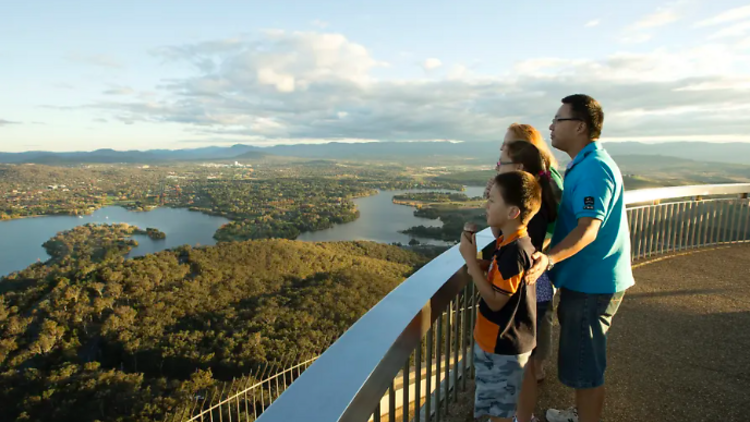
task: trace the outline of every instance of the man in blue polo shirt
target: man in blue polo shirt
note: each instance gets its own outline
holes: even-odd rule
[[[624,201],[623,181],[619,168],[598,141],[601,133],[604,115],[600,104],[589,96],[578,94],[565,97],[550,127],[552,145],[568,154],[572,159],[565,174],[563,195],[554,234],[548,254],[536,254],[530,278],[545,269],[549,270],[552,281],[561,291],[558,315],[561,328],[558,361],[558,376],[563,384],[576,390],[576,406],[562,411],[551,409],[546,414],[548,422],[598,422],[601,418],[604,400],[604,374],[606,366],[606,335],[626,289],[634,284],[631,267],[629,231]]]

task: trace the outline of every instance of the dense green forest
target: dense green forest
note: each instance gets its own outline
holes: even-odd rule
[[[468,197],[466,194],[453,192],[411,192],[403,194],[394,195],[393,200],[394,203],[423,202],[421,203],[439,203],[462,202],[467,202],[473,199]]]
[[[394,246],[365,242],[308,243],[285,240],[271,240],[225,243],[212,247],[177,249],[128,260],[123,257],[128,245],[120,244],[127,230],[107,226],[78,228],[53,238],[47,245],[56,257],[47,264],[38,263],[0,280],[0,420],[54,421],[162,421],[165,412],[179,408],[218,383],[246,374],[263,363],[311,354],[347,328],[427,259]],[[91,236],[107,238],[92,243]]]

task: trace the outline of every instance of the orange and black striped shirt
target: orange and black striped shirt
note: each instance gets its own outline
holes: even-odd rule
[[[485,352],[504,355],[515,355],[531,352],[536,345],[536,289],[528,286],[523,279],[525,272],[531,265],[532,261],[531,257],[535,250],[525,227],[509,236],[498,237],[487,279],[496,291],[511,297],[503,308],[497,311],[492,311],[483,299],[480,300],[479,311],[474,333],[475,341]]]

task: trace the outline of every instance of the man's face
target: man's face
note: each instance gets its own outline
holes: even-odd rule
[[[563,151],[567,151],[570,147],[573,141],[581,130],[582,121],[574,116],[569,104],[563,104],[558,110],[550,126],[550,138],[552,146]]]

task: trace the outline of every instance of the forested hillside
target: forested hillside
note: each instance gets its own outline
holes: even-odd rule
[[[126,261],[120,253],[80,256],[87,248],[77,248],[77,259],[33,266],[0,281],[0,421],[133,421],[162,420],[164,411],[191,400],[215,383],[245,374],[263,362],[312,353],[348,327],[425,261],[425,258],[396,247],[368,242],[347,242],[316,244],[282,240],[265,240],[222,244],[214,247],[182,248]]]

